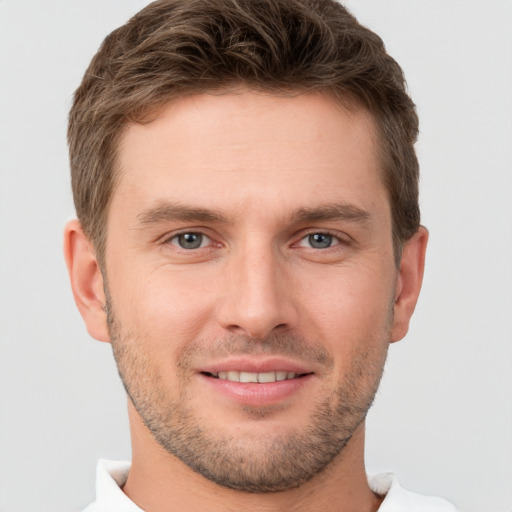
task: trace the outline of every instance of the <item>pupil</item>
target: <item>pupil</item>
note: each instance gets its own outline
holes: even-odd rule
[[[327,234],[316,233],[316,234],[309,235],[309,241],[310,245],[314,248],[327,248],[331,246],[332,242],[332,236]]]
[[[179,235],[178,239],[179,245],[183,248],[187,249],[191,249],[200,248],[202,241],[202,235],[195,233],[187,233]]]

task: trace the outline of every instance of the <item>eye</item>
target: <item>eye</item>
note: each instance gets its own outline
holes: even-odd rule
[[[193,232],[187,232],[176,235],[170,239],[170,243],[183,249],[189,250],[196,249],[204,247],[212,241],[206,236],[201,233]]]
[[[306,247],[310,247],[316,249],[326,249],[339,244],[340,242],[338,238],[328,233],[312,233],[303,238],[300,242],[298,246]]]

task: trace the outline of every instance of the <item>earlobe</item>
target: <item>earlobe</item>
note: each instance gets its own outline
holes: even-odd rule
[[[72,220],[66,225],[64,233],[64,254],[70,278],[73,294],[78,308],[85,322],[89,334],[97,340],[108,342],[109,338],[105,308],[105,295],[103,285],[103,277],[91,243],[84,233],[79,220]]]
[[[404,245],[396,286],[394,309],[393,326],[391,334],[391,342],[399,341],[407,334],[410,319],[414,311],[420,291],[423,277],[426,250],[428,238],[428,230],[421,225],[419,229]]]

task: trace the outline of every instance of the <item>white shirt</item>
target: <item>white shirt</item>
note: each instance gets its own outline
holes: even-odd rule
[[[400,486],[395,476],[389,472],[369,477],[369,484],[372,490],[378,494],[386,496],[377,512],[456,512],[455,508],[445,500],[440,498],[425,496],[407,491]],[[126,481],[130,467],[130,462],[118,462],[99,460],[97,468],[96,493],[96,501],[87,507],[83,512],[144,512],[126,496],[121,489]]]

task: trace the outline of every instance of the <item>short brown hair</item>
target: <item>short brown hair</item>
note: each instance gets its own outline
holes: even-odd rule
[[[334,0],[159,0],[149,5],[108,36],[93,59],[75,95],[69,118],[68,138],[69,142],[73,194],[78,217],[86,234],[94,245],[100,264],[104,256],[108,208],[116,183],[116,153],[119,140],[125,126],[133,122],[144,122],[148,113],[175,98],[196,93],[218,93],[238,85],[273,94],[323,92],[344,101],[351,100],[371,113],[377,125],[384,180],[391,206],[395,255],[399,262],[402,244],[419,229],[418,182],[418,163],[414,149],[418,131],[418,120],[414,105],[407,93],[403,73],[397,62],[387,54],[382,40],[374,33],[361,25],[344,7]]]

